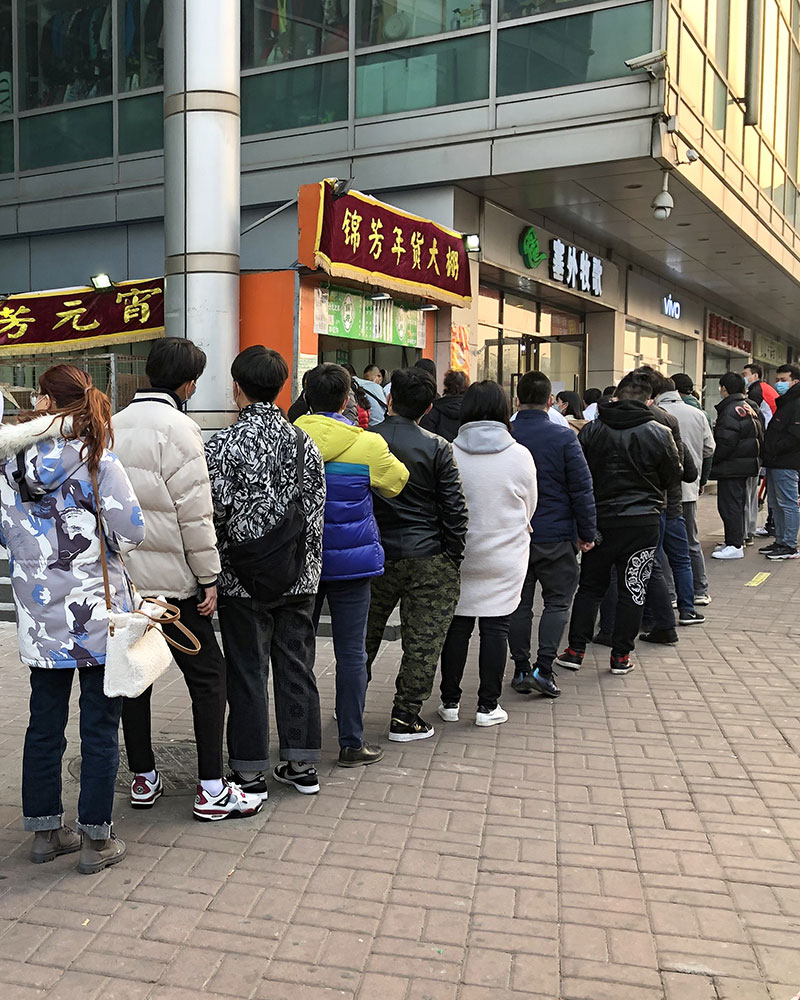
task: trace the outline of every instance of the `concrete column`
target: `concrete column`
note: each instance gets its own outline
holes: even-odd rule
[[[239,344],[240,144],[240,0],[169,0],[164,9],[165,67],[164,110],[165,182],[165,319],[167,336],[190,338],[208,354],[208,366],[189,408],[203,429],[215,429],[230,423],[234,410],[231,392],[230,367]]]
[[[617,384],[624,373],[624,353],[625,313],[608,311],[587,314],[585,324],[587,339],[587,387],[594,387],[602,389],[611,384]]]

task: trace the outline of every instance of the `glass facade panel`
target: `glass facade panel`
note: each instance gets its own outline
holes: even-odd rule
[[[119,5],[120,73],[120,89],[126,91],[155,87],[163,85],[164,50],[163,45],[163,0],[118,0]]]
[[[163,148],[163,97],[161,92],[144,96],[120,100],[118,111],[119,133],[119,151],[121,155],[138,153]]]
[[[787,127],[790,75],[789,65],[790,37],[789,30],[785,23],[781,20],[779,24],[778,37],[777,82],[775,121],[775,152],[785,162],[787,150]]]
[[[498,0],[498,21],[503,21],[531,17],[547,12],[585,5],[597,0]]]
[[[727,98],[727,90],[721,78],[709,67],[706,73],[706,96],[704,112],[706,118],[711,124],[713,129],[720,134],[724,133],[726,122]]]
[[[21,118],[19,122],[20,170],[36,169],[69,163],[111,157],[113,153],[113,126],[112,103],[106,102],[69,110]]]
[[[684,15],[696,30],[699,38],[704,38],[705,34],[706,12],[706,0],[681,0],[681,8]]]
[[[19,50],[20,98],[23,108],[32,109],[109,95],[112,89],[112,6],[109,0],[19,0],[19,21],[21,36]]]
[[[0,117],[13,113],[13,88],[12,84],[13,60],[11,0],[0,0]]]
[[[13,128],[13,122],[9,121],[2,121],[0,124],[0,174],[13,172],[14,167]]]
[[[708,0],[707,45],[710,52],[723,72],[727,71],[728,46],[730,15],[730,6],[731,0]]]
[[[357,0],[356,9],[357,24],[356,31],[358,45],[362,46],[395,43],[403,40],[473,28],[488,24],[490,19],[490,0],[471,0],[469,7],[461,0],[372,0]]]
[[[504,314],[503,319],[504,329],[506,333],[510,332],[533,335],[537,332],[537,305],[535,301],[514,296],[507,293],[504,297]]]
[[[764,53],[768,55],[762,61],[761,128],[763,133],[770,141],[774,143],[775,131],[777,31],[778,12],[775,0],[764,0],[765,7],[764,28]]]
[[[242,106],[241,134],[247,135],[308,127],[347,119],[348,110],[347,93],[347,60],[336,60],[281,71],[243,77],[241,90]]]
[[[683,27],[681,33],[680,51],[678,77],[682,93],[687,100],[699,109],[702,104],[704,89],[704,80],[705,58],[700,47],[687,29]]]
[[[628,75],[624,60],[633,55],[648,52],[652,45],[652,4],[648,2],[579,14],[568,17],[534,22],[528,25],[501,30],[498,35],[498,96],[504,96],[598,81]]]
[[[737,96],[743,96],[745,91],[746,26],[747,8],[747,0],[729,0],[730,17],[728,35],[728,64],[727,69],[728,79],[734,92]]]
[[[241,0],[241,60],[242,70],[280,64],[321,55],[347,51],[349,42],[348,21],[348,0]]]
[[[458,39],[370,54],[358,58],[356,65],[356,116],[360,118],[487,99],[489,90],[489,33],[481,33]]]

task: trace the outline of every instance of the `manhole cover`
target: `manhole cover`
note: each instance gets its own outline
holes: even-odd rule
[[[191,741],[166,741],[153,741],[153,750],[157,766],[162,777],[165,795],[195,794],[197,779],[197,759],[195,743]],[[121,745],[119,769],[116,784],[116,791],[125,793],[129,791],[133,775],[127,766],[127,758]],[[67,771],[76,781],[80,781],[81,759],[79,755],[69,761]]]

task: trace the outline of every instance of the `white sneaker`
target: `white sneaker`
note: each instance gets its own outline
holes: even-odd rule
[[[459,705],[456,703],[455,705],[440,703],[437,710],[438,714],[443,721],[450,722],[455,722],[459,721]]]
[[[755,529],[755,536],[762,537],[768,537],[771,533],[764,527],[760,527]]]
[[[476,725],[480,727],[488,727],[498,725],[504,723],[508,720],[508,713],[498,704],[496,708],[488,712],[479,710],[476,714]]]
[[[193,815],[196,820],[203,821],[214,821],[254,815],[260,811],[263,805],[260,795],[245,792],[236,784],[223,779],[223,788],[219,796],[213,796],[205,790],[198,784],[196,797],[194,801]]]
[[[718,559],[725,559],[727,560],[744,558],[744,551],[743,547],[725,546],[720,549],[712,551],[712,557]]]
[[[130,803],[133,808],[144,809],[152,808],[156,801],[163,793],[163,785],[160,773],[156,771],[155,781],[151,782],[145,775],[139,774],[132,779],[130,793]]]
[[[704,595],[696,595],[694,598],[694,602],[695,606],[707,606],[711,603],[712,599],[710,595],[706,594]]]

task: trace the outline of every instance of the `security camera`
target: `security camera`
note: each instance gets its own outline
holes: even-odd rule
[[[695,149],[691,147],[687,149],[686,154],[687,161],[691,164],[700,160],[700,156],[699,152]]]
[[[637,57],[625,60],[625,64],[631,72],[646,71],[655,79],[663,77],[665,73],[667,52],[663,50],[655,50]]]
[[[674,207],[674,200],[668,189],[669,175],[666,171],[664,175],[662,189],[654,198],[651,206],[655,219],[661,221],[668,219]]]

